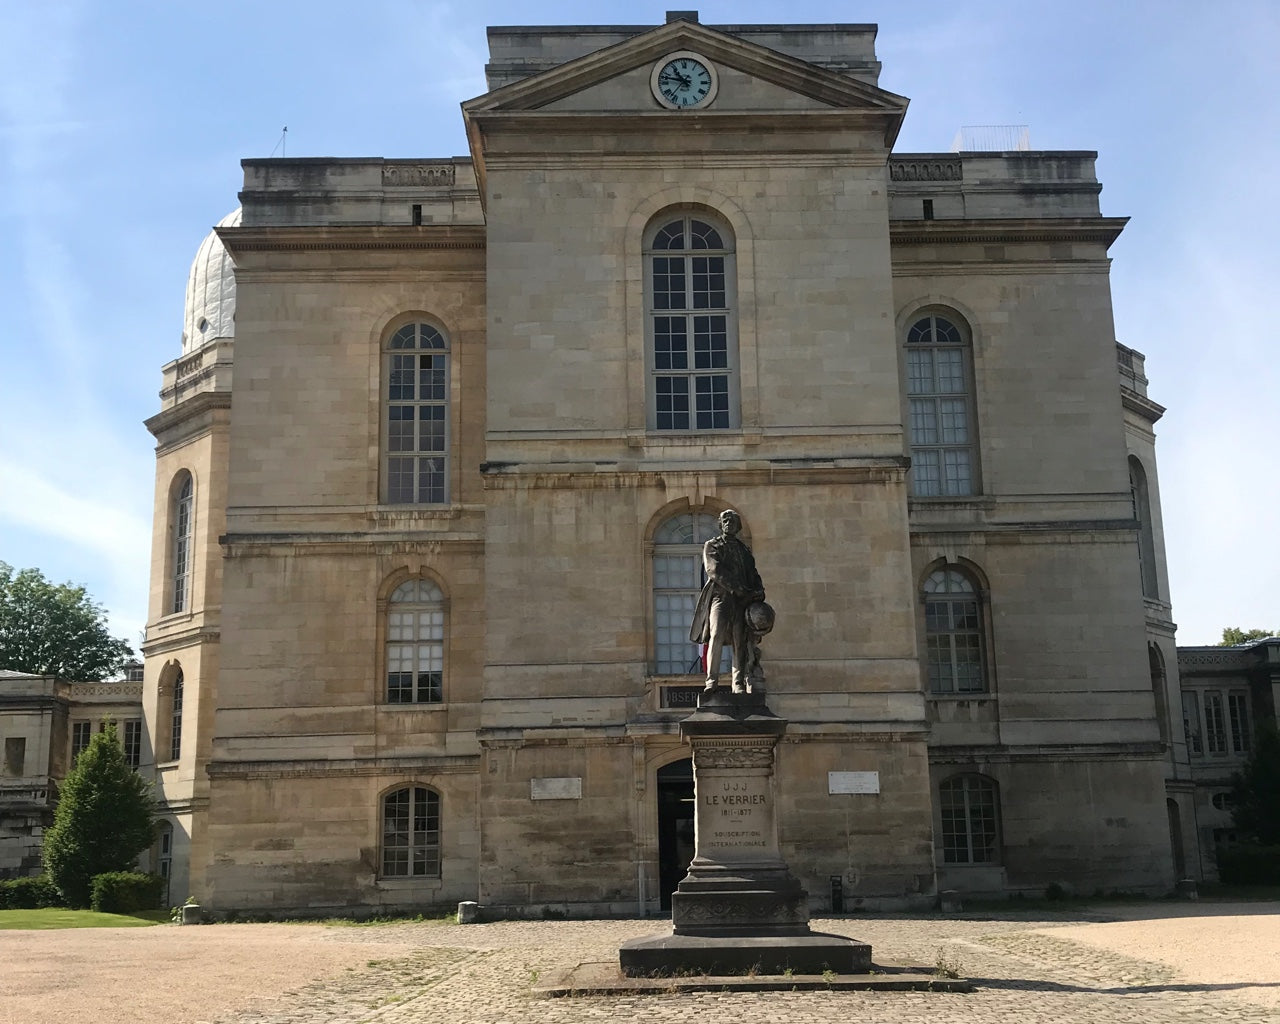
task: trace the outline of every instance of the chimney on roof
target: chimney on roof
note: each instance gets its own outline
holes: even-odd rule
[[[684,21],[692,23],[699,23],[699,12],[695,10],[693,11],[666,11],[666,23],[672,23],[678,21]]]

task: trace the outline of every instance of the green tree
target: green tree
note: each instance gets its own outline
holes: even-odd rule
[[[1243,630],[1238,627],[1232,626],[1223,628],[1221,641],[1217,646],[1228,646],[1248,643],[1252,641],[1280,635],[1280,631],[1276,631],[1264,629],[1253,629]]]
[[[1243,769],[1232,776],[1232,817],[1241,839],[1269,846],[1280,846],[1280,732],[1273,724],[1259,728],[1254,748]]]
[[[63,783],[53,825],[45,834],[43,850],[46,871],[72,908],[90,905],[92,877],[101,873],[130,870],[140,852],[152,843],[154,836],[154,806],[150,785],[128,766],[113,723],[108,722],[81,753]]]
[[[0,668],[40,675],[52,675],[65,680],[94,681],[118,672],[133,652],[126,641],[112,637],[107,628],[103,609],[91,600],[84,588],[68,584],[53,585],[35,568],[16,571],[8,563],[0,562]]]

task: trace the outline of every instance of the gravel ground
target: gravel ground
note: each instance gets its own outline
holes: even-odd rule
[[[435,923],[403,923],[365,927],[273,924],[26,932],[0,931],[0,1023],[61,1024],[69,1020],[130,1024],[413,1024],[445,1017],[455,1022],[579,1024],[596,1021],[700,1021],[731,1019],[737,1024],[809,1024],[855,1020],[915,1024],[1091,1022],[1097,1024],[1227,1021],[1280,1023],[1280,904],[1204,903],[1106,906],[1058,914],[1029,912],[940,917],[874,916],[815,921],[815,929],[848,934],[872,943],[876,960],[953,964],[980,986],[972,995],[929,993],[728,993],[545,1000],[531,999],[529,986],[540,975],[590,961],[616,961],[616,948],[624,940],[661,931],[661,921],[505,922],[461,927]]]

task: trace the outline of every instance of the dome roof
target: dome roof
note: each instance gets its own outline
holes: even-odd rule
[[[186,291],[182,348],[184,354],[192,351],[214,338],[234,338],[235,288],[234,265],[216,231],[211,231],[202,242],[192,264]],[[241,222],[241,209],[237,208],[217,223],[216,227],[238,227]]]

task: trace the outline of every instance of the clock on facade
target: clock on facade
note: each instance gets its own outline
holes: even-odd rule
[[[669,109],[693,109],[707,106],[715,97],[718,87],[718,79],[712,66],[700,56],[692,52],[682,51],[668,55],[655,66],[651,75],[651,87],[656,100]]]

